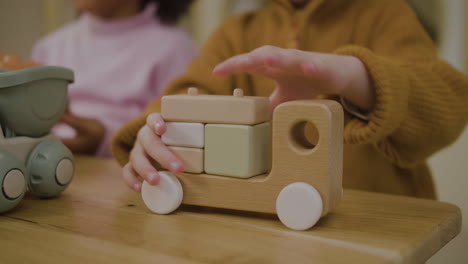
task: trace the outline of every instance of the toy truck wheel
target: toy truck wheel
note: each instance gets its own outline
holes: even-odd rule
[[[27,167],[30,173],[28,184],[30,191],[35,195],[42,197],[52,197],[56,196],[65,190],[72,180],[74,172],[74,161],[72,153],[62,144],[56,141],[45,141],[38,144],[29,155],[27,163]]]
[[[158,214],[168,214],[172,212],[178,208],[182,202],[183,198],[183,191],[182,186],[179,180],[174,175],[169,172],[165,171],[159,171],[160,181],[158,185],[153,186],[145,181],[143,183],[141,192],[142,198],[146,206],[152,211]]]
[[[25,193],[26,187],[26,170],[23,164],[16,159],[13,155],[7,152],[0,151],[0,182],[1,186],[0,195],[0,213],[2,213],[12,209],[23,199]]]
[[[286,186],[286,187],[282,189],[277,198],[276,207],[277,214],[282,223],[290,229],[299,230],[306,230],[315,225],[320,218],[322,211],[323,205],[321,197],[318,191],[312,186],[303,182],[296,182]]]

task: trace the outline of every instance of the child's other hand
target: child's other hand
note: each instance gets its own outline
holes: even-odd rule
[[[62,139],[62,141],[71,151],[75,153],[88,154],[94,154],[100,145],[104,137],[105,133],[105,128],[103,124],[99,121],[95,119],[85,118],[74,115],[70,113],[65,113],[62,117],[61,121],[66,124],[72,127],[76,132],[75,137],[71,138]]]
[[[373,89],[366,69],[364,65],[358,58],[351,56],[309,52],[293,49],[286,49],[270,46],[264,46],[254,50],[249,53],[238,55],[227,60],[218,65],[214,68],[213,73],[221,76],[234,73],[244,72],[266,76],[276,81],[277,86],[270,98],[272,109],[282,102],[293,100],[310,99],[319,94],[332,94],[341,95],[354,104],[364,110],[372,110],[374,103]]]
[[[166,130],[166,124],[159,113],[153,113],[148,116],[146,125],[139,130],[135,144],[130,154],[130,160],[123,168],[123,177],[127,185],[135,191],[140,192],[141,190],[141,182],[138,178],[138,175],[142,177],[151,185],[155,185],[159,183],[160,177],[157,170],[152,164],[153,160],[160,164],[165,168],[168,168],[171,172],[178,173],[183,172],[183,164],[170,150],[162,141],[160,136],[164,134]]]

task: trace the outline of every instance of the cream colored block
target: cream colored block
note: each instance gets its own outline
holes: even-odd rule
[[[200,123],[192,123],[170,122],[166,122],[167,127],[166,131],[162,136],[162,140],[166,145],[175,146],[185,147],[202,148],[204,147],[204,124]]]
[[[264,123],[253,126],[241,125],[213,124],[209,124],[205,126],[205,171],[209,174],[246,178],[261,174],[266,172],[270,169],[271,163],[271,127],[269,123]]]
[[[168,121],[212,123],[253,125],[269,121],[269,101],[267,97],[243,96],[242,89],[235,89],[233,96],[213,95],[198,95],[198,91],[194,88],[190,88],[188,95],[170,95],[162,97],[162,106],[161,113],[164,120]]]
[[[202,173],[204,170],[204,150],[202,149],[193,148],[177,147],[169,146],[169,149],[183,162],[184,166],[184,170],[185,172],[194,173]]]

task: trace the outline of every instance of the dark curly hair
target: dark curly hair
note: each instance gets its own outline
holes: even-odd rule
[[[155,15],[165,24],[172,24],[176,23],[181,16],[186,13],[193,1],[194,0],[141,0],[141,5],[143,9],[147,4],[151,3],[155,3],[158,7]]]

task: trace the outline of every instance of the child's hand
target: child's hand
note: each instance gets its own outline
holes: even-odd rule
[[[286,101],[304,99],[310,99],[319,94],[334,94],[342,96],[352,103],[364,110],[372,110],[374,103],[374,92],[366,69],[363,63],[357,57],[303,51],[292,49],[286,49],[270,46],[263,46],[249,53],[238,55],[227,60],[218,65],[214,68],[213,73],[219,75],[225,75],[234,73],[245,72],[262,75],[270,78],[276,81],[277,86],[270,98],[271,104],[273,109],[279,104]]]
[[[94,154],[103,140],[105,133],[105,128],[103,124],[99,121],[95,119],[85,118],[76,116],[70,113],[65,113],[62,117],[61,121],[66,124],[72,127],[76,132],[76,136],[72,138],[62,139],[62,141],[71,151],[75,153],[90,154]]]
[[[171,172],[178,173],[183,172],[183,164],[170,150],[162,141],[160,136],[164,134],[166,130],[166,124],[159,113],[153,113],[148,116],[146,125],[139,130],[135,144],[130,154],[130,160],[123,168],[123,177],[127,185],[135,191],[140,192],[141,190],[141,182],[138,178],[139,175],[144,178],[150,185],[154,185],[158,184],[160,178],[158,173],[151,161],[155,161],[165,168],[168,168]]]

